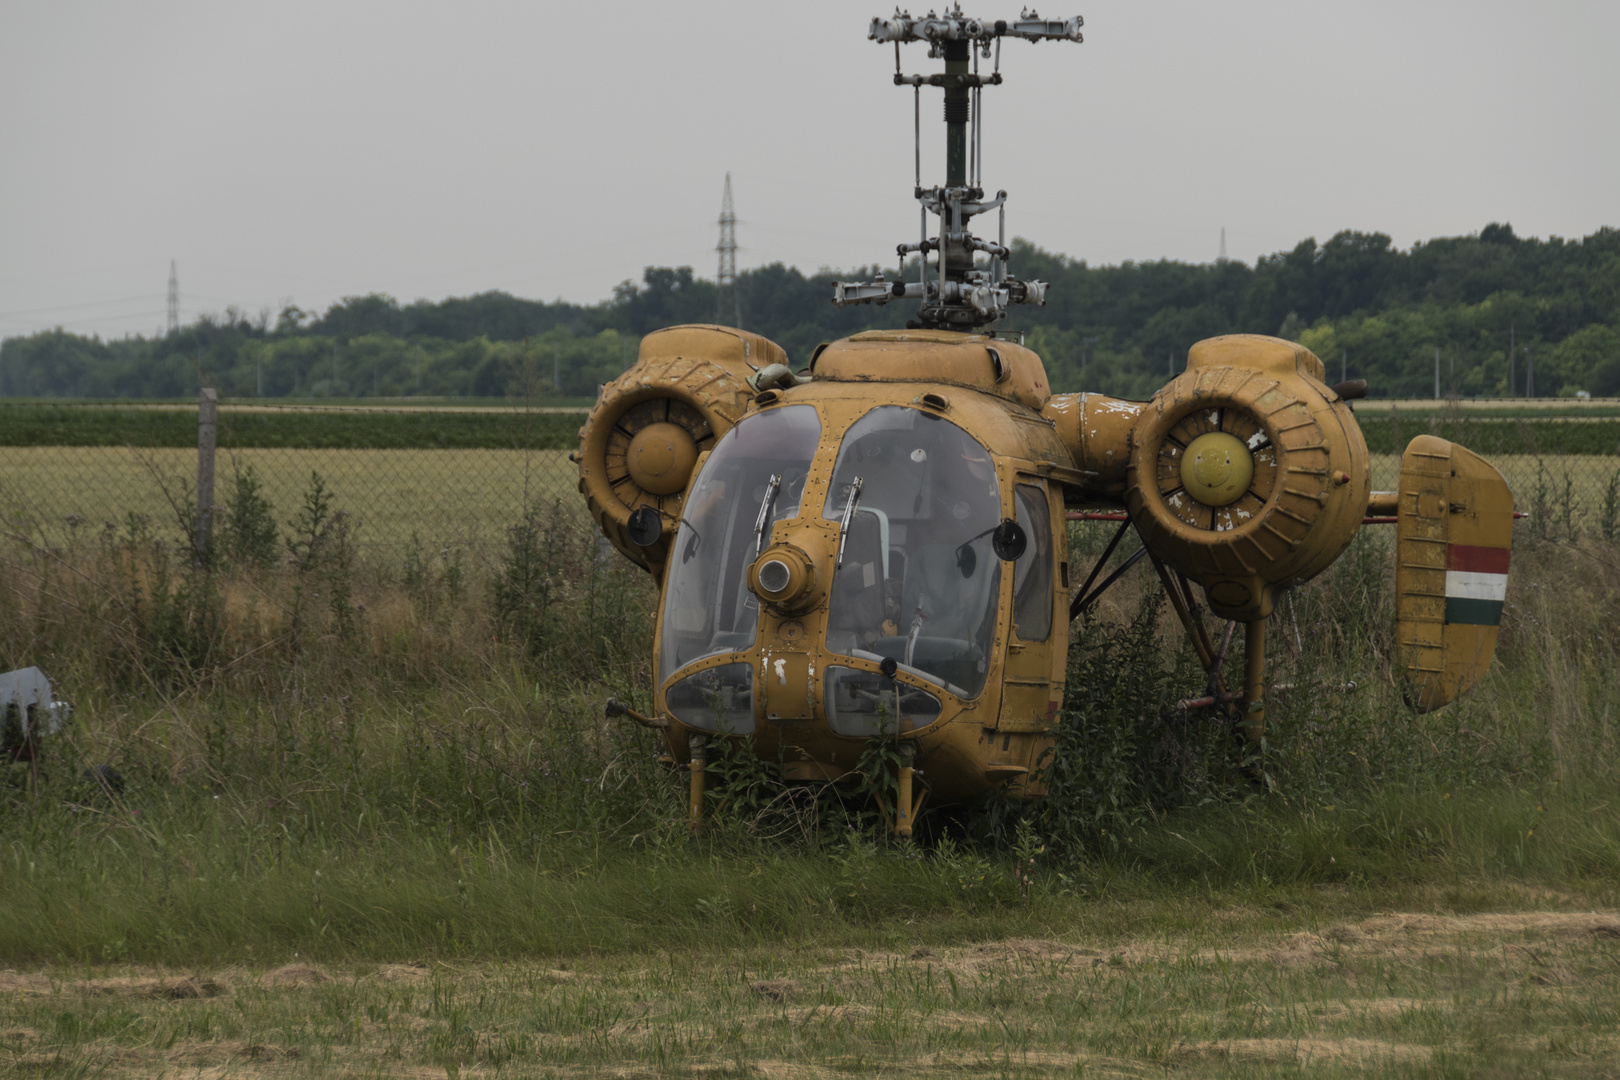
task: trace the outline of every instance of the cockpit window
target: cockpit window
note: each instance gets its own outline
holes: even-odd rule
[[[991,547],[991,534],[1001,519],[999,487],[989,452],[959,426],[932,414],[904,406],[879,406],[858,420],[843,439],[823,515],[847,523],[841,531],[842,565],[835,573],[829,603],[827,645],[831,651],[875,661],[893,657],[904,671],[966,699],[978,696],[984,685],[995,625],[1001,566]]]
[[[1052,565],[1050,511],[1045,490],[1032,484],[1020,484],[1015,487],[1016,520],[1023,527],[1027,540],[1026,551],[1017,561],[1014,573],[1014,629],[1022,640],[1032,642],[1047,640],[1052,629],[1054,601]]]
[[[687,664],[707,656],[749,649],[755,640],[759,603],[746,586],[747,573],[760,544],[759,522],[766,546],[774,523],[797,515],[820,432],[819,417],[810,405],[793,405],[765,411],[743,419],[717,443],[687,500],[670,557],[662,623],[659,677],[661,683]]]

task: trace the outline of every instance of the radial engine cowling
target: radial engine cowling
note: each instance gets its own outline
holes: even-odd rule
[[[1371,491],[1366,443],[1346,403],[1325,384],[1323,363],[1309,350],[1286,340],[1253,335],[1231,335],[1202,341],[1190,350],[1186,371],[1164,387],[1144,409],[1132,432],[1126,491],[1127,508],[1147,547],[1155,556],[1204,586],[1210,609],[1220,617],[1248,621],[1270,614],[1274,590],[1309,579],[1336,560],[1361,524]]]
[[[574,458],[580,469],[579,490],[585,495],[591,515],[609,541],[635,563],[657,574],[662,568],[697,459],[739,420],[754,392],[747,380],[763,366],[787,363],[782,348],[756,334],[722,326],[688,325],[658,331],[643,338],[636,364],[618,378],[605,385],[580,432],[581,446]],[[630,516],[641,507],[652,507],[663,522],[658,535],[649,546],[640,546],[631,538]]]

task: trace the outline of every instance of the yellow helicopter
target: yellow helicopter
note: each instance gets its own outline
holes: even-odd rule
[[[1017,798],[1040,795],[1039,759],[1054,743],[1064,689],[1070,623],[1134,562],[1149,559],[1210,678],[1206,703],[1235,710],[1239,731],[1256,745],[1265,733],[1265,626],[1277,593],[1328,568],[1365,522],[1396,523],[1398,633],[1411,701],[1420,711],[1441,707],[1479,681],[1494,655],[1512,537],[1513,499],[1500,474],[1478,455],[1430,435],[1415,438],[1403,454],[1398,492],[1371,491],[1368,449],[1349,405],[1366,383],[1327,385],[1322,361],[1302,346],[1278,338],[1233,334],[1194,344],[1184,369],[1147,402],[1051,392],[1040,357],[996,326],[1011,304],[1044,304],[1045,284],[1009,275],[1004,190],[987,199],[980,180],[979,94],[1000,82],[1001,40],[1081,42],[1082,19],[976,21],[955,7],[940,15],[873,19],[869,38],[895,47],[895,81],[919,98],[924,86],[945,91],[946,184],[915,188],[925,225],[917,241],[899,245],[900,273],[836,286],[835,304],[920,302],[906,329],[866,332],[819,347],[797,374],[781,348],[757,334],[716,325],[676,326],[644,337],[636,364],[604,388],[580,433],[579,488],[607,540],[660,580],[651,714],[610,702],[610,710],[661,731],[670,759],[690,771],[690,821],[701,820],[706,761],[716,740],[747,740],[792,780],[827,782],[849,776],[874,736],[896,739],[900,760],[894,833],[909,838],[924,798],[959,801],[1002,786]],[[1067,522],[1080,516],[1121,521],[1109,548],[1084,576],[1070,561]],[[1242,687],[1226,688],[1221,671],[1237,624],[1247,639]],[[922,42],[944,71],[910,76],[900,70],[901,45]],[[1128,530],[1142,546],[1103,582],[1100,573]],[[997,242],[971,233],[971,219],[994,209],[1002,220]],[[1224,635],[1210,633],[1204,611],[1227,622]],[[916,279],[905,280],[907,256],[917,256]]]

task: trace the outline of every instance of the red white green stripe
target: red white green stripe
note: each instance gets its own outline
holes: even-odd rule
[[[1499,626],[1505,598],[1510,549],[1453,544],[1448,546],[1447,554],[1445,622],[1449,624]]]

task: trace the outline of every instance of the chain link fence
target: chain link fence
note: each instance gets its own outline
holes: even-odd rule
[[[222,405],[217,410],[213,464],[215,515],[228,515],[246,477],[283,529],[301,513],[317,477],[334,510],[349,514],[357,547],[370,556],[393,560],[410,550],[490,552],[531,506],[583,513],[575,465],[569,459],[584,410],[391,406],[356,408]],[[197,521],[200,407],[6,402],[0,406],[0,506],[9,535],[47,541],[85,530],[122,529],[135,517],[178,536]],[[1526,518],[1517,527],[1528,538],[1569,541],[1585,537],[1620,538],[1620,452],[1532,452],[1537,441],[1560,446],[1559,424],[1592,424],[1589,417],[1538,417],[1536,432],[1503,452],[1482,451],[1504,473]],[[1393,446],[1427,430],[1469,445],[1485,428],[1458,430],[1455,417],[1431,416],[1400,423]],[[1398,485],[1399,455],[1375,452],[1372,457],[1373,487],[1391,491]],[[1512,423],[1498,418],[1469,423]]]
[[[210,455],[205,448],[208,402],[200,406],[109,406],[6,403],[0,410],[0,506],[11,536],[50,541],[64,534],[126,529],[132,522],[182,538],[202,519],[222,527],[245,489],[253,492],[285,535],[319,486],[334,513],[347,514],[356,548],[368,556],[395,560],[410,549],[488,551],[533,505],[584,509],[576,488],[578,469],[568,456],[585,411],[555,409],[218,406]],[[212,499],[206,489],[211,456]]]

